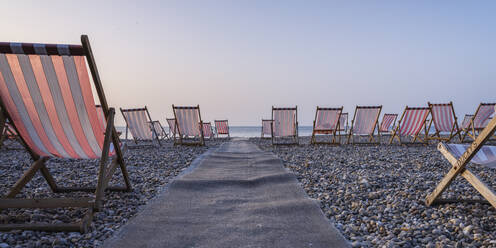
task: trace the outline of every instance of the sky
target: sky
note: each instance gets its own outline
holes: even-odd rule
[[[116,108],[148,107],[152,118],[166,124],[165,119],[173,116],[172,105],[200,105],[202,120],[229,119],[230,125],[260,125],[261,118],[271,118],[271,106],[298,106],[299,125],[312,125],[316,106],[335,107],[344,106],[344,112],[353,113],[356,105],[383,105],[383,113],[402,113],[405,106],[426,106],[427,102],[440,103],[453,101],[459,121],[467,113],[473,113],[480,102],[496,102],[496,59],[496,1],[241,1],[38,1],[18,1],[3,3],[0,17],[1,41],[18,42],[80,44],[80,34],[88,34],[109,104]],[[125,125],[120,113],[116,118],[117,125]]]

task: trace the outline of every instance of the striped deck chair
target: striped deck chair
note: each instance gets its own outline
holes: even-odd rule
[[[265,135],[271,136],[271,134],[272,120],[266,119],[262,119],[262,123],[261,138],[268,138],[270,137],[265,137]]]
[[[341,113],[340,118],[339,132],[339,136],[346,135],[347,135],[346,133],[348,132],[349,128],[348,117],[348,113]],[[341,134],[342,133],[344,134]]]
[[[0,105],[4,115],[9,119],[24,145],[34,161],[24,174],[13,186],[5,197],[0,199],[0,209],[15,208],[89,208],[79,223],[55,223],[0,224],[0,230],[5,231],[13,229],[26,229],[48,231],[87,231],[92,220],[93,212],[102,209],[105,190],[131,191],[131,187],[114,123],[115,110],[108,106],[87,35],[81,36],[82,45],[64,45],[17,43],[0,43]],[[45,164],[51,158],[64,158],[70,163],[75,159],[100,159],[96,188],[67,188],[59,187]],[[58,193],[77,191],[95,192],[93,197],[74,197],[30,199],[15,198],[18,194],[34,176],[38,170],[44,178],[53,192]],[[106,127],[103,127],[98,118],[86,61],[90,70],[96,92],[107,119]],[[118,166],[122,171],[125,187],[107,187]],[[68,171],[75,168],[68,166]],[[113,160],[107,165],[109,158]]]
[[[464,132],[463,136],[462,137],[462,141],[464,141],[467,136],[471,138],[473,140],[475,140],[479,132],[483,130],[484,129],[489,118],[494,114],[495,110],[496,103],[481,103],[478,107],[467,128],[463,130]]]
[[[203,125],[203,130],[204,138],[212,139],[214,138],[214,134],[212,126],[210,122],[204,122]]]
[[[168,118],[166,119],[169,127],[169,135],[171,138],[176,136],[176,126],[175,119],[173,118]]]
[[[204,139],[203,126],[201,118],[199,105],[195,106],[176,106],[172,105],[176,122],[176,131],[178,138],[174,138],[174,144],[189,145],[205,145]]]
[[[440,199],[442,194],[450,185],[459,174],[468,181],[492,206],[496,208],[496,193],[475,174],[468,169],[467,166],[469,162],[487,167],[492,169],[496,168],[496,146],[490,146],[484,145],[494,134],[496,130],[496,119],[492,119],[488,124],[479,134],[471,145],[461,144],[447,144],[439,143],[438,149],[449,162],[452,166],[451,168],[436,187],[433,192],[426,197],[426,205],[429,206],[436,203],[453,202],[453,199]]]
[[[298,144],[298,131],[297,110],[297,106],[293,108],[278,108],[272,107],[272,122],[271,131],[272,143],[273,145],[292,144]],[[292,141],[290,143],[284,142],[277,142],[277,138],[278,139],[282,140],[286,138],[292,138]]]
[[[340,120],[341,114],[343,107],[337,108],[322,108],[317,105],[315,117],[313,124],[313,128],[311,142],[313,144],[340,144],[340,135],[338,140],[336,136],[340,129]],[[332,135],[330,142],[321,141],[317,141],[317,135]]]
[[[400,144],[427,144],[428,131],[427,126],[427,118],[430,112],[430,107],[409,107],[407,105],[400,119],[398,124],[394,130],[389,142],[389,144],[392,144],[394,138],[396,137]],[[402,142],[401,137],[407,137],[412,136],[414,140],[411,142]],[[420,138],[419,135],[422,129],[424,129],[425,133],[424,139]],[[416,142],[418,138],[421,142]]]
[[[229,129],[228,120],[215,120],[214,123],[215,123],[215,127],[217,138],[219,138],[219,135],[227,135],[227,138],[230,138]]]
[[[347,143],[349,144],[351,139],[351,143],[358,144],[380,144],[380,137],[376,141],[374,134],[376,127],[378,128],[378,120],[382,109],[382,105],[380,106],[356,106],[355,113],[352,122],[350,130],[348,134],[348,139]],[[369,136],[368,142],[355,142],[354,139],[355,136]]]
[[[121,107],[120,110],[126,123],[126,133],[125,137],[128,141],[128,131],[130,132],[133,138],[135,145],[129,147],[145,146],[148,145],[153,145],[153,140],[156,140],[160,146],[161,145],[158,133],[156,131],[152,126],[152,120],[146,106],[143,108],[123,109]],[[151,141],[152,144],[137,144],[141,141]]]
[[[461,125],[461,129],[465,130],[466,129],[469,127],[471,120],[472,119],[474,115],[472,115],[466,114],[464,117],[463,121]]]
[[[379,132],[384,135],[384,134],[391,133],[394,128],[394,127],[398,114],[391,114],[385,113],[387,114],[384,114],[379,128]]]
[[[156,121],[152,121],[152,127],[150,127],[154,129],[154,136],[155,134],[157,135],[159,140],[164,140],[168,138],[167,132],[165,130],[159,121],[158,120]]]
[[[427,130],[430,130],[432,123],[434,123],[434,127],[436,131],[433,135],[429,136],[428,135],[428,139],[440,140],[448,142],[454,137],[458,134],[460,141],[462,137],[460,133],[461,131],[458,125],[457,118],[453,106],[452,102],[444,104],[431,104],[429,101],[428,103],[431,113],[432,118],[428,127]],[[449,137],[442,137],[440,133],[449,133]]]

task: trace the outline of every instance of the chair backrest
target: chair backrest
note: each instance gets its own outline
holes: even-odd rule
[[[339,131],[345,131],[345,132],[347,131],[349,126],[348,125],[348,113],[341,113],[340,118],[339,127]]]
[[[387,132],[392,130],[397,117],[397,114],[384,114],[384,116],[383,116],[379,131],[382,132]]]
[[[101,124],[105,129],[107,122],[106,124],[106,119],[104,114],[103,109],[101,105],[96,105],[97,114],[98,118],[101,123]]]
[[[175,119],[173,118],[168,118],[166,119],[169,126],[170,131],[173,135],[176,134],[176,126]]]
[[[451,132],[455,124],[455,117],[456,117],[452,103],[450,102],[451,103],[441,104],[434,104],[428,103],[431,110],[432,120],[433,120],[436,131],[441,132]]]
[[[383,106],[356,106],[355,114],[352,129],[353,134],[364,135],[373,133],[375,129],[375,124],[376,126],[382,107]]]
[[[468,128],[470,125],[470,123],[474,115],[472,115],[466,114],[464,117],[461,127],[464,129]]]
[[[218,135],[219,134],[229,134],[229,131],[228,120],[215,120],[215,127]]]
[[[80,45],[63,45],[20,43],[0,43],[0,94],[1,102],[13,124],[17,129],[21,138],[33,153],[42,156],[69,158],[101,158],[104,139],[104,128],[98,118],[91,86],[85,57],[87,54],[84,47]],[[104,97],[102,89],[95,84],[99,95]],[[106,105],[105,99],[98,99]]]
[[[273,130],[273,134],[275,137],[279,137],[292,136],[296,135],[297,108],[274,108],[273,106],[272,110]]]
[[[265,135],[270,135],[271,133],[271,126],[272,120],[270,120],[262,119],[262,134]]]
[[[179,135],[184,136],[200,137],[202,134],[200,125],[201,119],[199,106],[174,106],[173,104],[173,108],[176,121],[177,128],[176,130]]]
[[[133,137],[138,140],[150,140],[154,138],[154,133],[151,127],[151,120],[148,113],[146,106],[145,108],[125,109],[120,108],[126,122],[127,126]]]
[[[496,168],[496,146],[483,145],[480,149],[476,154],[471,160],[471,162],[489,167],[490,168]],[[448,149],[452,155],[454,155],[456,159],[459,159],[465,152],[470,146],[471,145],[465,144],[444,144]]]
[[[210,122],[207,122],[203,123],[203,130],[204,136],[205,138],[209,138],[213,137],[213,133],[211,124]]]
[[[335,130],[338,124],[342,110],[342,106],[341,108],[325,108],[317,107],[316,111],[315,120],[314,130],[319,131],[330,131]]]
[[[475,114],[474,119],[474,128],[479,129],[485,128],[483,127],[488,124],[487,119],[488,119],[494,114],[496,103],[481,103],[478,108]]]
[[[411,135],[415,135],[419,133],[424,125],[429,113],[430,113],[430,108],[426,107],[421,107],[413,108],[407,106],[404,111],[403,115],[400,122],[399,134],[403,136]]]

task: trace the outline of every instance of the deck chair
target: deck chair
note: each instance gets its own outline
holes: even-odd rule
[[[341,113],[340,118],[339,124],[340,123],[338,132],[339,134],[339,136],[347,135],[347,133],[349,129],[348,117],[348,113]]]
[[[169,127],[169,137],[174,138],[176,135],[176,126],[175,119],[173,118],[168,118],[166,119]]]
[[[12,187],[6,196],[0,199],[0,209],[17,208],[87,208],[86,215],[77,223],[53,223],[0,224],[0,232],[15,229],[25,229],[45,231],[87,231],[92,220],[93,213],[103,207],[104,194],[106,190],[131,191],[131,186],[114,124],[115,110],[108,106],[87,35],[81,36],[82,45],[66,45],[19,43],[0,43],[0,105],[4,116],[11,122],[20,139],[34,161],[24,174]],[[46,164],[50,158],[62,158],[71,163],[76,159],[100,159],[96,188],[64,188],[57,185]],[[62,193],[77,191],[94,192],[94,197],[34,198],[27,199],[15,198],[39,170],[53,192]],[[107,120],[105,129],[101,124],[98,118],[86,61],[90,70],[95,89]],[[125,187],[109,187],[108,185],[117,168],[121,169]],[[112,160],[108,166],[108,159]],[[70,166],[66,169],[75,169]]]
[[[380,144],[380,133],[378,133],[379,139],[375,140],[374,133],[377,126],[378,130],[378,120],[382,109],[382,105],[380,106],[356,106],[355,112],[350,129],[348,135],[348,139],[347,143],[360,144]],[[368,142],[355,142],[354,139],[355,136],[369,136]]]
[[[493,115],[495,111],[494,109],[496,105],[496,103],[480,103],[480,104],[477,109],[468,126],[464,131],[464,133],[461,140],[464,142],[467,136],[471,138],[473,140],[475,140],[480,131],[482,131],[485,127],[485,125],[490,117]]]
[[[261,138],[270,138],[271,134],[271,132],[272,120],[266,119],[262,119],[262,123]],[[270,137],[265,137],[265,135],[267,135]]]
[[[204,138],[206,138],[210,139],[210,140],[214,138],[214,134],[212,126],[210,122],[204,122],[203,124],[203,128]]]
[[[298,131],[297,110],[297,106],[293,108],[278,108],[272,107],[272,119],[271,132],[272,144],[275,145],[298,144]],[[291,138],[290,143],[283,141],[288,138]]]
[[[488,124],[479,134],[471,145],[463,144],[449,144],[439,143],[438,149],[447,160],[451,163],[452,167],[447,173],[436,187],[433,192],[426,197],[426,205],[430,206],[431,205],[437,203],[452,202],[457,201],[452,199],[440,199],[442,194],[450,185],[457,176],[460,175],[468,181],[492,206],[496,208],[496,193],[475,174],[470,171],[467,167],[469,162],[487,167],[492,169],[496,168],[496,146],[490,146],[484,145],[494,134],[496,130],[496,119],[492,119]]]
[[[384,114],[379,128],[379,132],[383,135],[386,134],[391,133],[394,128],[394,127],[398,114],[391,114],[385,113],[387,114]]]
[[[313,124],[313,129],[312,133],[311,144],[340,144],[340,137],[338,133],[339,132],[340,128],[340,120],[341,114],[343,107],[337,108],[322,108],[317,105],[315,117]],[[317,141],[317,136],[324,136],[327,135],[332,135],[329,142],[321,141]],[[338,134],[338,138],[336,138],[337,134]]]
[[[444,104],[431,104],[429,101],[428,103],[431,113],[432,118],[427,129],[430,130],[432,123],[434,123],[435,133],[428,137],[428,139],[439,140],[443,141],[448,142],[457,135],[458,135],[461,142],[461,130],[458,125],[457,118],[453,106],[452,102]],[[449,133],[449,137],[442,137],[440,133]]]
[[[189,145],[199,145],[203,146],[205,144],[204,139],[203,124],[201,118],[199,105],[195,106],[176,106],[172,105],[176,122],[175,121],[177,137],[174,138],[174,144]]]
[[[130,132],[134,141],[135,145],[129,147],[137,147],[142,146],[153,145],[153,142],[155,139],[160,147],[161,143],[158,134],[152,125],[152,120],[146,106],[144,108],[120,109],[126,123],[126,130],[125,139],[128,140],[128,132]],[[152,143],[143,143],[139,144],[139,142],[147,142],[147,141]]]
[[[470,124],[471,120],[472,119],[474,115],[465,114],[464,118],[461,125],[461,129],[464,130],[468,128]]]
[[[159,121],[158,120],[156,121],[152,121],[151,126],[154,130],[154,136],[155,134],[157,135],[159,140],[164,140],[168,138],[167,132],[165,130]]]
[[[427,118],[430,112],[430,107],[408,107],[407,105],[400,119],[398,124],[394,130],[389,142],[389,144],[392,144],[394,138],[397,138],[400,144],[423,144],[427,145],[428,140],[427,139],[428,135],[427,122]],[[413,137],[413,140],[410,142],[403,142],[400,137],[407,137],[409,136]],[[423,140],[419,135],[422,129],[424,129],[425,133]],[[421,142],[416,142],[418,140]]]
[[[228,120],[215,120],[214,123],[215,123],[215,127],[217,138],[219,138],[219,135],[227,135],[227,138],[230,138],[229,129]]]

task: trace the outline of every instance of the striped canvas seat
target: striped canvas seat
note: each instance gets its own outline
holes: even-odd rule
[[[426,132],[426,128],[427,130],[426,121],[428,116],[430,112],[430,107],[408,107],[407,105],[399,122],[389,142],[391,145],[395,136],[401,144],[402,142],[401,137],[412,136],[414,140],[409,144],[413,144],[417,139],[421,140],[425,145],[428,139],[422,139],[418,136],[423,127]]]
[[[444,104],[434,104],[428,103],[431,110],[432,119],[430,124],[434,123],[434,127],[436,132],[428,138],[433,139],[442,140],[448,142],[456,135],[458,134],[461,140],[460,130],[458,126],[456,115],[453,106],[452,102]],[[440,133],[449,133],[449,137],[442,137]]]
[[[175,144],[191,145],[204,145],[204,136],[202,130],[203,129],[200,112],[199,105],[195,106],[176,106],[172,105],[175,117],[177,127],[176,131],[179,137],[175,140]]]
[[[103,127],[106,127],[106,119],[102,108],[101,105],[96,105],[96,107],[98,119]]]
[[[0,210],[8,208],[79,208],[83,207],[89,209],[79,223],[63,223],[59,220],[55,220],[56,224],[44,223],[8,224],[0,223],[0,230],[23,229],[50,231],[87,231],[90,226],[93,213],[102,209],[105,190],[130,191],[131,187],[114,123],[115,110],[108,107],[87,35],[81,36],[82,45],[38,44],[26,43],[0,43],[0,105],[2,113],[17,131],[20,140],[26,148],[34,161],[19,180],[14,184],[6,196],[0,199]],[[46,165],[47,160],[54,157],[72,159],[99,159],[98,181],[95,188],[59,187]],[[94,192],[93,197],[75,197],[27,199],[15,198],[39,170],[54,193],[78,191]],[[126,187],[108,187],[109,182],[118,167],[120,167]],[[93,84],[104,113],[106,122],[99,119],[87,66],[90,68]],[[73,160],[67,160],[67,168],[77,168],[70,165]],[[26,195],[39,195],[29,193]],[[109,159],[113,160],[108,164]]]
[[[311,143],[314,144],[319,143],[332,144],[336,144],[336,134],[339,130],[340,120],[340,116],[342,111],[342,107],[338,108],[322,108],[317,106],[314,123],[313,122],[313,127]],[[333,134],[331,142],[317,142],[317,136],[320,134]]]
[[[261,137],[264,138],[265,136],[266,135],[270,136],[271,134],[271,130],[272,120],[264,119],[262,119],[262,126]]]
[[[341,113],[340,118],[340,120],[339,131],[346,132],[347,132],[349,127],[348,124],[348,113]]]
[[[209,138],[210,139],[214,137],[213,129],[211,124],[210,122],[206,122],[204,123],[203,124],[203,130],[204,136],[205,138]]]
[[[215,126],[217,137],[220,135],[227,135],[229,139],[229,136],[230,138],[229,129],[228,120],[214,120]]]
[[[466,136],[468,136],[472,139],[475,140],[479,132],[483,130],[487,125],[489,123],[489,119],[494,115],[496,103],[480,103],[480,104],[476,111],[467,128],[464,129],[464,133],[462,139],[463,140],[465,140]]]
[[[397,114],[384,114],[379,130],[381,132],[388,132],[392,131],[397,117]]]
[[[138,141],[152,141],[157,140],[158,144],[161,145],[158,133],[155,133],[155,129],[153,127],[153,123],[147,108],[146,105],[144,108],[120,109],[123,116],[126,122],[126,141],[128,138],[128,131],[130,132],[136,145],[138,145]]]
[[[490,146],[486,145],[481,147],[479,151],[474,156],[471,161],[473,163],[483,165],[489,168],[496,168],[496,146]],[[470,145],[466,144],[445,144],[445,145],[452,155],[457,159],[459,159],[467,149],[468,149]]]
[[[375,141],[374,134],[382,108],[382,106],[356,106],[356,108],[354,116],[348,137],[348,143],[350,143],[350,139],[353,143],[357,143],[354,140],[354,136],[360,136],[364,135],[369,136],[369,140],[365,143],[378,143],[379,140]]]
[[[292,137],[294,142],[293,143],[298,144],[298,138],[297,129],[298,125],[297,120],[297,107],[291,108],[276,108],[272,107],[272,117],[273,123],[272,134],[272,138],[273,144],[281,144],[276,142],[276,138]]]
[[[470,115],[466,114],[464,117],[463,121],[462,122],[461,128],[463,129],[467,129],[470,125],[470,123],[474,115]]]
[[[167,138],[167,134],[164,129],[160,122],[158,121],[152,121],[152,127],[150,127],[154,129],[154,132],[153,134],[155,137],[155,133],[157,135],[159,139],[163,139]]]
[[[168,118],[166,119],[169,127],[169,135],[173,137],[176,135],[176,123],[174,118]]]

